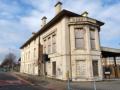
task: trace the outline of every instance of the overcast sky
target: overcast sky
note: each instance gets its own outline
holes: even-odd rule
[[[1,61],[8,52],[12,52],[19,56],[19,48],[31,35],[31,33],[35,31],[35,32],[39,30],[41,25],[41,19],[43,16],[47,16],[48,20],[48,21],[54,17],[55,16],[54,7],[55,3],[59,0],[0,0],[0,59]],[[63,3],[63,8],[77,13],[80,14],[85,11],[87,11],[89,12],[89,16],[91,17],[99,20],[105,22],[105,24],[106,25],[102,26],[100,34],[101,41],[101,45],[103,46],[115,48],[120,48],[120,5],[120,0],[61,0]]]

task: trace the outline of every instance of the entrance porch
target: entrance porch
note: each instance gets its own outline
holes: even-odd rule
[[[116,78],[120,78],[120,49],[116,49],[103,47],[101,48],[102,54],[102,61],[103,71],[103,75],[105,79],[107,78],[111,79]]]

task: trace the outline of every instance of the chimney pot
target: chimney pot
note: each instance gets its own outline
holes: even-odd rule
[[[83,17],[87,17],[88,16],[88,12],[86,11],[81,14]]]
[[[35,35],[37,33],[33,32],[32,31],[32,35]]]
[[[46,26],[46,21],[47,17],[45,16],[41,19],[42,21],[42,26],[41,24],[42,28],[45,24]]]

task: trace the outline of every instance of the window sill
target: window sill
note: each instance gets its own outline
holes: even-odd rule
[[[91,49],[91,51],[100,51],[96,49],[95,49]]]
[[[50,53],[47,55],[51,55],[56,54],[56,52],[54,53]]]
[[[73,50],[87,50],[84,48],[76,48]]]

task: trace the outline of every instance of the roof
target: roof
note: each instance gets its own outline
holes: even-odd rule
[[[120,56],[120,49],[111,48],[105,47],[101,47],[102,55],[104,57],[109,57]]]
[[[27,45],[28,44],[39,35],[40,35],[46,31],[47,29],[51,27],[59,21],[64,17],[66,16],[71,17],[77,17],[81,16],[82,18],[82,16],[73,12],[72,12],[64,9],[60,12],[51,20],[44,26],[34,35],[25,42],[20,48],[21,49]],[[100,26],[104,25],[104,23],[97,20],[96,20],[98,24],[99,22]],[[90,19],[91,19],[91,18],[90,17]],[[95,19],[94,18],[94,20],[95,20]]]

